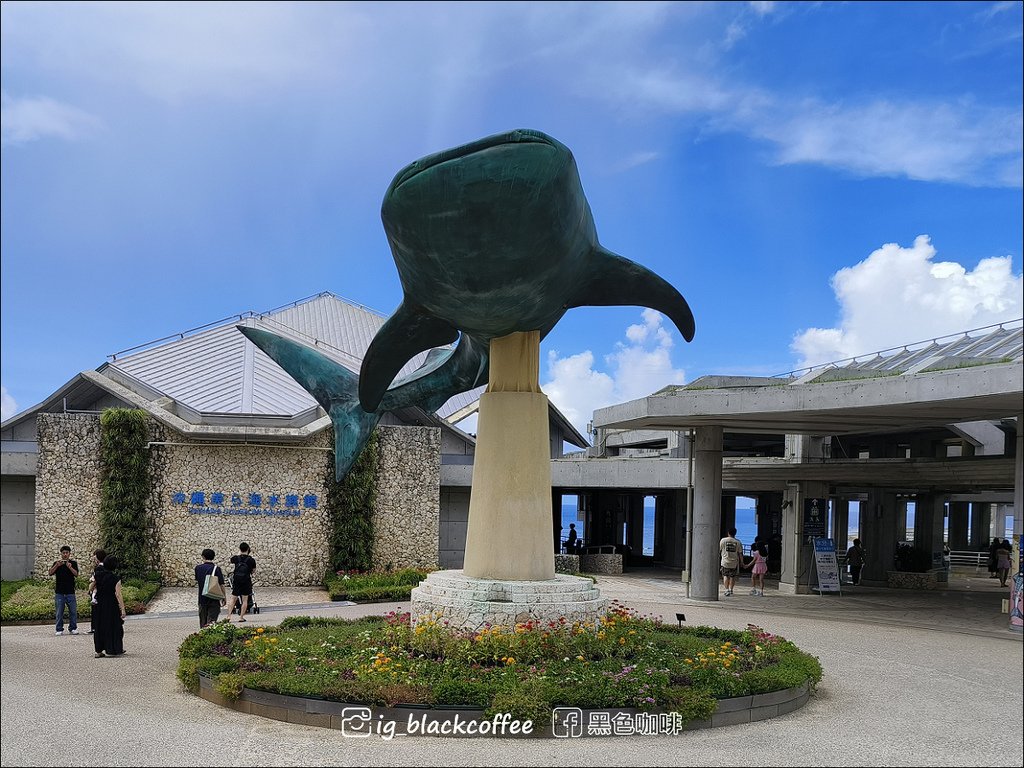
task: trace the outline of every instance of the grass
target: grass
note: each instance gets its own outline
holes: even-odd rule
[[[55,608],[53,580],[26,580],[2,581],[2,602],[0,606],[0,621],[53,621]],[[146,605],[161,587],[159,582],[129,578],[123,581],[122,594],[127,612],[131,614],[140,614],[145,612]],[[77,610],[79,619],[90,618],[92,608],[88,587],[88,579],[79,577],[76,581]]]
[[[485,628],[475,632],[452,629],[428,617],[411,627],[408,612],[354,620],[290,617],[276,627],[248,628],[221,622],[188,637],[180,647],[178,677],[189,690],[197,691],[201,671],[211,676],[219,693],[233,699],[245,688],[359,704],[471,705],[485,709],[488,716],[508,712],[512,717],[548,722],[553,707],[609,708],[622,707],[679,712],[684,720],[708,718],[715,710],[717,699],[780,690],[821,680],[819,660],[799,650],[793,643],[753,626],[742,632],[709,627],[677,628],[616,605],[604,619],[589,625],[562,622],[518,624],[514,629]]]
[[[429,574],[430,570],[411,568],[390,572],[364,572],[356,571],[328,572],[325,578],[324,585],[332,601],[348,600],[355,602],[408,601],[413,588]]]

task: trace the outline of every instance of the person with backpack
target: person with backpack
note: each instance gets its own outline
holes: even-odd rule
[[[723,578],[725,589],[724,596],[732,596],[737,575],[742,564],[742,543],[736,538],[737,528],[731,528],[728,537],[720,539],[720,571]]]
[[[232,585],[232,596],[228,610],[228,622],[234,609],[235,602],[240,599],[239,622],[245,622],[250,600],[253,593],[252,575],[256,569],[256,561],[250,554],[250,546],[243,541],[239,546],[240,553],[231,557],[230,561],[234,568],[231,581]]]

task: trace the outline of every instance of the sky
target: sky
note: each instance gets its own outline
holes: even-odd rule
[[[688,344],[665,317],[637,306],[571,309],[541,345],[543,390],[581,430],[595,409],[710,374],[773,375],[1022,317],[1022,100],[1022,2],[799,3],[35,3],[2,3],[2,226],[0,230],[0,379],[3,420],[42,401],[79,372],[97,368],[112,353],[244,312],[265,311],[327,290],[389,316],[403,296],[380,220],[382,195],[398,170],[422,156],[517,127],[545,131],[572,149],[603,246],[655,270],[685,295],[696,317],[696,337]]]

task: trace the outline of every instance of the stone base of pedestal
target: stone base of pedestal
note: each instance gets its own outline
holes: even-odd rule
[[[448,624],[451,628],[477,630],[486,626],[510,627],[533,620],[541,622],[558,621],[563,618],[570,623],[595,621],[607,612],[608,603],[590,579],[557,573],[553,579],[537,581],[507,581],[467,577],[461,570],[431,572],[412,592],[412,623],[427,618]]]

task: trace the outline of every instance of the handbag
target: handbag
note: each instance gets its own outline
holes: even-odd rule
[[[205,578],[202,594],[205,597],[212,599],[221,600],[225,600],[225,592],[223,584],[220,583],[217,578],[218,567],[216,565],[214,570],[209,574]]]

